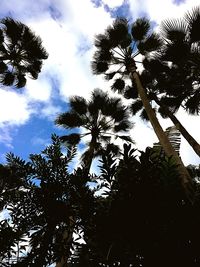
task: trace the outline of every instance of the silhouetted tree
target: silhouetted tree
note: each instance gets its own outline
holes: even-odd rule
[[[91,139],[88,143],[88,148],[83,156],[83,162],[85,166],[84,168],[87,174],[89,172],[93,158],[99,155],[104,147],[103,145],[106,144],[112,149],[117,147],[113,147],[110,143],[112,137],[121,139],[129,142],[133,142],[129,135],[124,135],[133,125],[130,121],[129,116],[129,112],[122,103],[121,99],[116,97],[109,97],[108,93],[106,93],[99,89],[95,89],[92,93],[91,99],[86,101],[83,97],[75,96],[70,98],[69,102],[70,106],[70,110],[68,112],[60,114],[56,120],[56,124],[61,126],[67,129],[72,129],[79,128],[83,130],[83,133],[74,133],[66,135],[61,137],[61,140],[69,145],[76,145],[80,142],[82,138],[90,135]]]
[[[189,198],[191,198],[191,179],[183,163],[173,148],[163,130],[149,101],[146,91],[143,87],[136,69],[136,62],[135,57],[139,54],[146,55],[151,52],[156,50],[162,46],[161,39],[154,33],[149,34],[150,26],[149,21],[145,19],[137,19],[130,27],[126,19],[116,19],[111,27],[107,28],[104,34],[101,34],[96,37],[95,45],[97,49],[94,55],[94,58],[92,64],[93,74],[104,74],[106,79],[112,79],[119,74],[123,78],[129,75],[132,82],[135,86],[134,90],[137,92],[132,92],[139,95],[148,117],[159,140],[160,144],[162,145],[166,155],[173,157],[177,164],[180,172],[183,186]],[[123,92],[125,85],[124,80],[117,77],[112,87],[115,90],[119,92]]]
[[[48,55],[42,44],[40,37],[36,36],[34,32],[32,32],[28,26],[11,18],[5,18],[0,21],[0,81],[3,85],[8,86],[16,86],[17,88],[24,87],[26,84],[27,75],[28,76],[33,79],[37,79],[42,67],[42,61],[48,57]]]
[[[69,256],[72,244],[66,244],[62,235],[64,231],[71,232],[71,217],[78,218],[78,210],[81,212],[87,211],[84,207],[86,203],[90,205],[89,200],[92,204],[92,194],[87,185],[87,178],[82,173],[81,169],[77,170],[73,174],[69,174],[67,169],[70,162],[74,156],[75,150],[69,150],[66,156],[61,151],[60,142],[58,137],[52,136],[52,145],[48,146],[41,154],[30,155],[30,161],[26,162],[12,154],[7,154],[7,164],[0,169],[0,179],[5,186],[2,191],[0,199],[2,207],[9,210],[10,218],[5,218],[0,224],[0,257],[2,266],[47,266],[61,259],[63,255]],[[72,229],[75,233],[79,227],[76,223]]]

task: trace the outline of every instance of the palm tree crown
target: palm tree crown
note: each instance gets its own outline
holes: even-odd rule
[[[91,165],[92,158],[100,152],[103,148],[103,144],[107,144],[111,147],[110,141],[112,136],[116,138],[120,138],[126,141],[132,142],[130,136],[122,134],[128,131],[132,126],[132,124],[129,119],[129,114],[126,108],[124,107],[120,98],[113,97],[109,97],[108,94],[99,89],[96,89],[92,92],[91,99],[87,101],[83,97],[77,96],[72,97],[69,102],[71,107],[70,111],[60,114],[56,120],[56,124],[61,126],[67,129],[80,128],[83,130],[83,133],[72,133],[61,137],[61,140],[68,143],[70,145],[75,145],[79,143],[81,139],[87,136],[91,137],[88,148],[84,154],[83,161],[87,160],[89,165]]]
[[[164,41],[162,47],[156,55],[156,60],[164,63],[165,67],[160,69],[160,71],[157,70],[157,84],[158,90],[165,93],[165,103],[176,109],[177,109],[182,105],[185,109],[185,110],[191,114],[199,114],[200,110],[200,67],[200,34],[199,30],[200,24],[200,7],[192,8],[192,11],[186,13],[182,19],[169,19],[164,21],[161,25],[161,32]]]
[[[94,55],[94,58],[92,62],[92,67],[94,74],[104,74],[106,79],[110,80],[116,77],[112,89],[121,92],[123,92],[125,85],[125,81],[119,78],[119,77],[123,78],[130,73],[130,67],[134,62],[138,62],[133,60],[136,56],[140,54],[145,55],[148,53],[157,49],[161,46],[161,41],[159,37],[154,33],[150,33],[150,25],[149,21],[144,18],[136,20],[132,25],[133,26],[128,25],[128,21],[124,18],[120,18],[115,20],[112,26],[107,28],[104,34],[100,34],[96,36],[95,45],[97,49]]]
[[[5,18],[0,21],[1,25],[0,32],[0,81],[3,85],[10,86],[15,85],[17,88],[24,87],[26,83],[26,79],[27,75],[33,79],[37,79],[39,73],[40,73],[42,65],[42,60],[47,59],[48,55],[42,44],[40,37],[36,36],[29,28],[29,27],[20,22],[14,20],[10,18]]]

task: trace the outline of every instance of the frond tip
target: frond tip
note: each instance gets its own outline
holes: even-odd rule
[[[131,31],[133,39],[136,41],[140,41],[144,39],[148,32],[150,28],[150,25],[149,20],[148,20],[145,18],[142,18],[138,19],[133,23]]]

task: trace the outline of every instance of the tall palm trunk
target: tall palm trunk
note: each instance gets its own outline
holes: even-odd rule
[[[142,85],[138,74],[136,71],[135,63],[134,60],[127,67],[127,68],[130,74],[130,77],[137,87],[138,93],[140,97],[147,114],[154,130],[167,156],[172,156],[176,162],[178,171],[180,175],[181,182],[186,195],[188,199],[192,202],[193,202],[191,179],[191,178],[181,159],[176,152],[172,146],[161,126],[158,120],[154,111],[151,106],[145,90]]]
[[[154,99],[157,104],[163,109],[165,113],[171,120],[176,127],[187,141],[193,149],[198,156],[200,157],[200,145],[189,133],[181,123],[176,117],[167,107],[160,103],[160,102],[155,95]]]
[[[66,245],[66,249],[68,250],[66,255],[62,256],[61,261],[56,263],[56,267],[67,267],[68,265],[67,263],[70,256],[70,248],[73,241],[73,233],[75,225],[75,218],[71,216],[69,219],[69,231],[65,230],[63,234],[63,241]],[[94,155],[95,150],[96,138],[95,136],[92,136],[91,142],[90,142],[88,154],[86,159],[84,159],[84,175],[88,175],[91,167],[92,162]]]
[[[64,231],[63,236],[62,238],[64,243],[65,243],[65,248],[67,251],[67,253],[66,254],[62,256],[60,261],[56,263],[56,267],[66,267],[68,266],[67,262],[70,256],[70,250],[71,244],[73,240],[73,233],[75,225],[75,222],[73,216],[70,216],[69,219],[69,228],[68,232],[67,230]]]

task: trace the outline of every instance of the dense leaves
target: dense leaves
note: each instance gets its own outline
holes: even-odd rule
[[[14,86],[18,88],[25,87],[26,83],[27,76],[32,78],[37,79],[42,67],[42,61],[48,57],[48,55],[42,44],[40,37],[36,36],[34,32],[32,32],[28,26],[11,18],[5,18],[0,21],[1,25],[0,32],[0,81],[3,85],[8,86]]]

